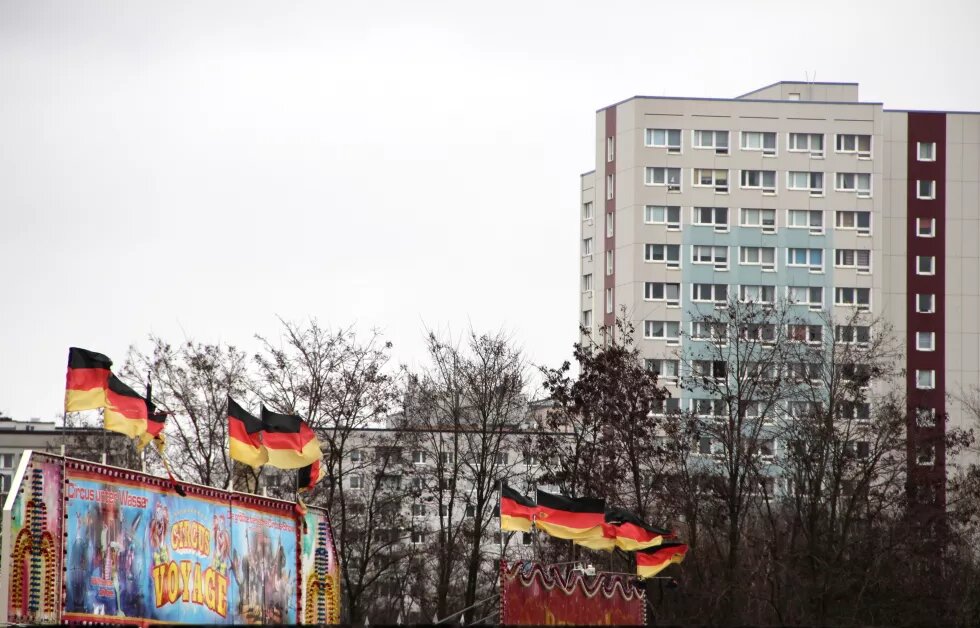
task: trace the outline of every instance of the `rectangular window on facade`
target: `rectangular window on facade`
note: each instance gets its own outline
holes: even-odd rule
[[[841,287],[835,289],[835,304],[845,306],[856,306],[860,309],[868,309],[870,306],[870,288]]]
[[[859,197],[871,197],[871,173],[836,173],[836,174],[836,181],[835,190],[842,192],[856,192]]]
[[[764,209],[742,208],[741,215],[740,225],[748,227],[762,227],[763,231],[770,232],[775,232],[776,222],[776,213],[774,209]]]
[[[583,220],[591,220],[593,217],[593,203],[590,201],[583,204],[583,209],[582,214]]]
[[[424,464],[426,461],[426,452],[423,450],[413,450],[413,464]]]
[[[681,130],[677,129],[645,129],[645,146],[650,147],[668,148],[668,152],[677,153],[681,153]]]
[[[746,247],[740,247],[740,264],[745,265],[761,265],[764,270],[775,270],[775,258],[776,256],[774,247]]]
[[[614,274],[614,251],[608,250],[605,254],[605,274],[608,276]]]
[[[670,341],[680,341],[680,322],[676,321],[662,321],[648,320],[644,322],[644,339],[658,339]]]
[[[933,351],[935,348],[935,332],[928,332],[920,331],[916,333],[916,349],[920,351]]]
[[[936,160],[936,142],[917,142],[917,161],[926,161],[930,162]]]
[[[350,474],[349,477],[349,488],[357,490],[363,488],[362,477],[357,474]]]
[[[762,303],[775,303],[776,289],[774,285],[741,285],[739,288],[739,300],[743,302]]]
[[[787,286],[787,299],[792,303],[800,305],[806,305],[818,309],[823,306],[823,287],[818,286],[814,287],[806,286]]]
[[[787,326],[787,336],[789,340],[816,344],[822,342],[823,338],[823,327],[819,325],[792,324]],[[808,369],[815,365],[807,363],[802,363],[797,366]],[[813,380],[817,377],[809,377]]]
[[[742,170],[740,182],[743,189],[760,189],[764,192],[769,193],[776,193],[776,172],[773,170]]]
[[[916,256],[916,274],[921,275],[935,275],[935,256]]]
[[[790,133],[788,139],[788,150],[792,152],[810,152],[812,156],[822,158],[824,153],[824,138],[823,134],[804,133]]]
[[[921,293],[916,295],[916,313],[935,313],[935,294],[923,294]]]
[[[775,132],[749,132],[743,131],[741,134],[741,146],[742,150],[751,151],[762,151],[764,155],[776,155],[776,149],[777,141]]]
[[[728,265],[728,247],[724,246],[700,245],[692,245],[692,262],[696,264],[714,264],[717,270],[727,269]]]
[[[693,147],[699,149],[714,149],[717,154],[728,154],[729,150],[729,131],[701,130],[695,130],[693,133]]]
[[[917,199],[930,200],[935,199],[936,195],[936,188],[934,180],[917,180]]]
[[[836,342],[843,344],[867,344],[870,340],[870,327],[862,325],[837,325],[835,333]]]
[[[606,215],[605,225],[606,227],[606,237],[611,237],[614,235],[615,225],[615,212],[607,212]]]
[[[581,325],[587,329],[590,329],[592,326],[592,310],[586,310],[582,312]]]
[[[590,273],[583,275],[582,283],[582,292],[588,292],[593,290],[593,275]]]
[[[426,513],[425,504],[412,504],[412,512],[413,516],[425,516]]]
[[[649,359],[645,361],[647,369],[657,374],[659,378],[673,381],[677,380],[679,373],[679,361],[668,359]]]
[[[692,185],[696,187],[710,187],[714,188],[716,192],[722,192],[727,193],[729,188],[728,179],[728,170],[696,168],[692,170]]]
[[[668,188],[668,191],[681,191],[681,168],[655,167],[647,167],[645,171],[645,183],[649,186],[664,186]]]
[[[917,237],[931,238],[936,236],[935,235],[936,220],[932,218],[916,218],[916,233]]]
[[[668,267],[675,268],[680,268],[680,245],[674,244],[645,244],[645,254],[644,261],[651,262],[666,263]]]
[[[727,326],[723,323],[713,323],[705,321],[692,321],[692,338],[699,340],[710,340],[720,344],[725,344],[727,337]]]
[[[729,287],[725,284],[706,284],[694,283],[692,286],[692,301],[699,302],[717,302],[721,303],[727,301],[727,289]]]
[[[787,266],[800,267],[807,267],[814,272],[822,272],[823,268],[823,250],[814,248],[810,249],[804,248],[787,248]]]
[[[692,375],[700,377],[709,378],[719,380],[723,380],[727,378],[727,362],[723,361],[701,360],[694,360],[691,364]],[[709,401],[707,400],[699,400],[702,401]]]
[[[841,153],[855,153],[860,157],[870,157],[872,150],[872,140],[870,135],[846,134],[837,134],[836,139],[836,152]]]
[[[916,422],[917,426],[927,428],[936,426],[936,412],[935,408],[918,407],[915,411],[916,413]]]
[[[610,200],[614,199],[615,189],[615,174],[608,174],[606,177],[606,199]]]
[[[358,463],[362,461],[362,452],[359,450],[352,450],[350,453],[350,461],[353,463]]]
[[[822,210],[787,210],[787,227],[792,228],[806,228],[816,232],[822,232],[824,227],[823,214]]]
[[[771,343],[775,341],[776,335],[776,326],[773,324],[747,324],[740,327],[740,335],[743,339],[759,341],[766,343]]]
[[[606,148],[607,162],[612,162],[615,158],[615,137],[607,137]]]
[[[609,314],[613,313],[614,309],[614,293],[612,288],[605,289],[605,313]]]
[[[871,214],[867,211],[836,211],[836,226],[838,229],[857,230],[860,235],[866,235],[870,234],[871,228]]]
[[[644,287],[644,299],[652,301],[665,301],[670,305],[679,305],[680,299],[680,283],[650,282],[645,282]]]
[[[870,272],[871,260],[871,251],[864,249],[835,249],[835,266],[841,268],[855,268],[861,272]]]
[[[582,252],[583,256],[591,256],[593,253],[593,238],[584,238],[582,246]]]
[[[806,191],[813,195],[823,195],[824,191],[823,172],[815,172],[789,171],[787,174],[787,189],[792,190]]]
[[[644,212],[644,222],[647,224],[663,224],[667,226],[668,230],[679,230],[681,227],[681,209],[677,206],[658,206],[646,205]]]
[[[728,208],[720,207],[693,207],[693,224],[698,225],[712,226],[717,230],[728,230]]]
[[[930,369],[925,370],[915,370],[916,382],[916,389],[935,389],[935,371]]]

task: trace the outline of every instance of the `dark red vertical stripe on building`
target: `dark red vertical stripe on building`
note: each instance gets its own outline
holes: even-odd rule
[[[609,198],[609,192],[607,188],[601,227],[605,237],[604,255],[597,266],[601,266],[604,277],[604,288],[601,300],[603,311],[603,325],[612,329],[615,322],[615,300],[613,302],[612,312],[607,312],[606,292],[612,290],[614,300],[615,298],[615,272],[616,268],[615,251],[615,224],[613,234],[609,237],[606,222],[609,213],[615,214],[616,203],[615,194],[615,185],[616,163],[615,158],[618,153],[619,147],[614,139],[614,151],[612,161],[608,157],[609,143],[609,138],[616,138],[616,106],[605,109],[605,164],[606,186],[609,182],[609,176],[613,175],[613,198]],[[614,262],[612,274],[607,274],[605,254],[606,251],[613,251]]]
[[[946,509],[945,402],[946,379],[945,374],[946,209],[945,204],[946,166],[946,113],[908,112],[907,244],[907,311],[908,329],[907,333],[908,411],[909,494],[914,513],[921,522],[941,521]],[[936,377],[934,390],[917,390],[915,370],[935,369]],[[934,238],[917,238],[916,218],[935,218],[936,229]],[[916,275],[916,256],[935,256],[935,276]],[[916,313],[916,295],[921,293],[935,294],[934,314]],[[935,332],[934,352],[917,351],[916,334],[919,330]],[[935,427],[919,427],[915,418],[916,408],[931,408],[936,411]],[[919,446],[932,444],[935,448],[934,465],[920,466],[916,460]],[[918,180],[935,180],[935,199],[917,199]],[[935,161],[918,161],[918,142],[935,143]]]

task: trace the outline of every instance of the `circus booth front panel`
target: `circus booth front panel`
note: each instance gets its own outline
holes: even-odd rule
[[[520,561],[509,566],[506,562],[501,564],[501,603],[500,616],[502,625],[643,625],[645,621],[645,598],[643,592],[635,588],[628,577],[601,573],[594,576],[586,576],[577,570],[565,576],[555,567]]]

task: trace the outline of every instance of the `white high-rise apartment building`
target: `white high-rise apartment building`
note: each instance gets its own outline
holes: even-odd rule
[[[667,385],[678,375],[677,352],[691,323],[690,306],[700,301],[724,301],[730,295],[750,295],[755,301],[789,297],[802,307],[845,315],[858,308],[888,320],[904,342],[910,416],[917,411],[949,416],[949,426],[965,426],[972,418],[958,398],[980,384],[980,113],[889,110],[880,103],[859,101],[857,84],[780,82],[734,98],[634,97],[597,111],[595,170],[581,175],[581,323],[595,333],[624,307],[637,328],[642,355],[656,367]],[[941,443],[947,426],[940,420],[931,425],[909,421],[909,436],[913,443],[936,443],[933,461],[909,466],[912,482],[935,485],[946,481],[946,455]],[[681,390],[672,389],[677,404],[689,403]],[[945,508],[944,497],[935,506]]]

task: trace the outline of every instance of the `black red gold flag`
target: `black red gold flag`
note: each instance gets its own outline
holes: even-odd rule
[[[106,405],[106,392],[112,362],[106,355],[75,347],[71,347],[69,351],[66,381],[65,412],[81,411],[101,408]]]
[[[153,442],[161,454],[165,445],[165,440],[163,432],[167,414],[164,412],[157,412],[155,405],[152,400],[152,386],[148,379],[146,387],[147,421],[146,432],[140,436],[137,448],[141,451],[148,443]]]
[[[262,442],[263,428],[262,421],[247,412],[229,396],[228,401],[228,416],[229,448],[231,458],[255,468],[259,467],[268,461],[268,453]]]
[[[614,530],[615,546],[625,551],[635,551],[656,546],[676,536],[669,530],[649,525],[638,516],[628,510],[616,507],[608,507],[605,514],[605,522]]]
[[[309,425],[298,416],[274,413],[263,407],[261,416],[263,428],[262,442],[268,454],[268,464],[285,469],[302,468],[323,457],[318,440]]]
[[[303,492],[311,491],[318,482],[323,479],[324,471],[321,460],[317,460],[310,464],[299,469],[298,474],[297,490]]]
[[[145,399],[114,375],[110,373],[106,394],[106,403],[103,415],[105,429],[121,433],[134,438],[139,437],[147,431],[148,406]]]
[[[500,520],[500,530],[505,531],[517,531],[530,532],[532,520],[536,510],[536,504],[529,498],[510,487],[506,482],[502,482],[500,488],[500,504],[499,508]]]
[[[658,546],[640,550],[635,553],[637,565],[637,575],[641,578],[648,578],[656,575],[671,564],[677,564],[682,563],[688,550],[687,544],[675,542],[665,542]]]
[[[604,535],[603,527],[605,506],[604,500],[596,498],[572,498],[548,493],[539,489],[537,493],[536,511],[534,520],[536,527],[557,538],[576,540],[601,539]]]

